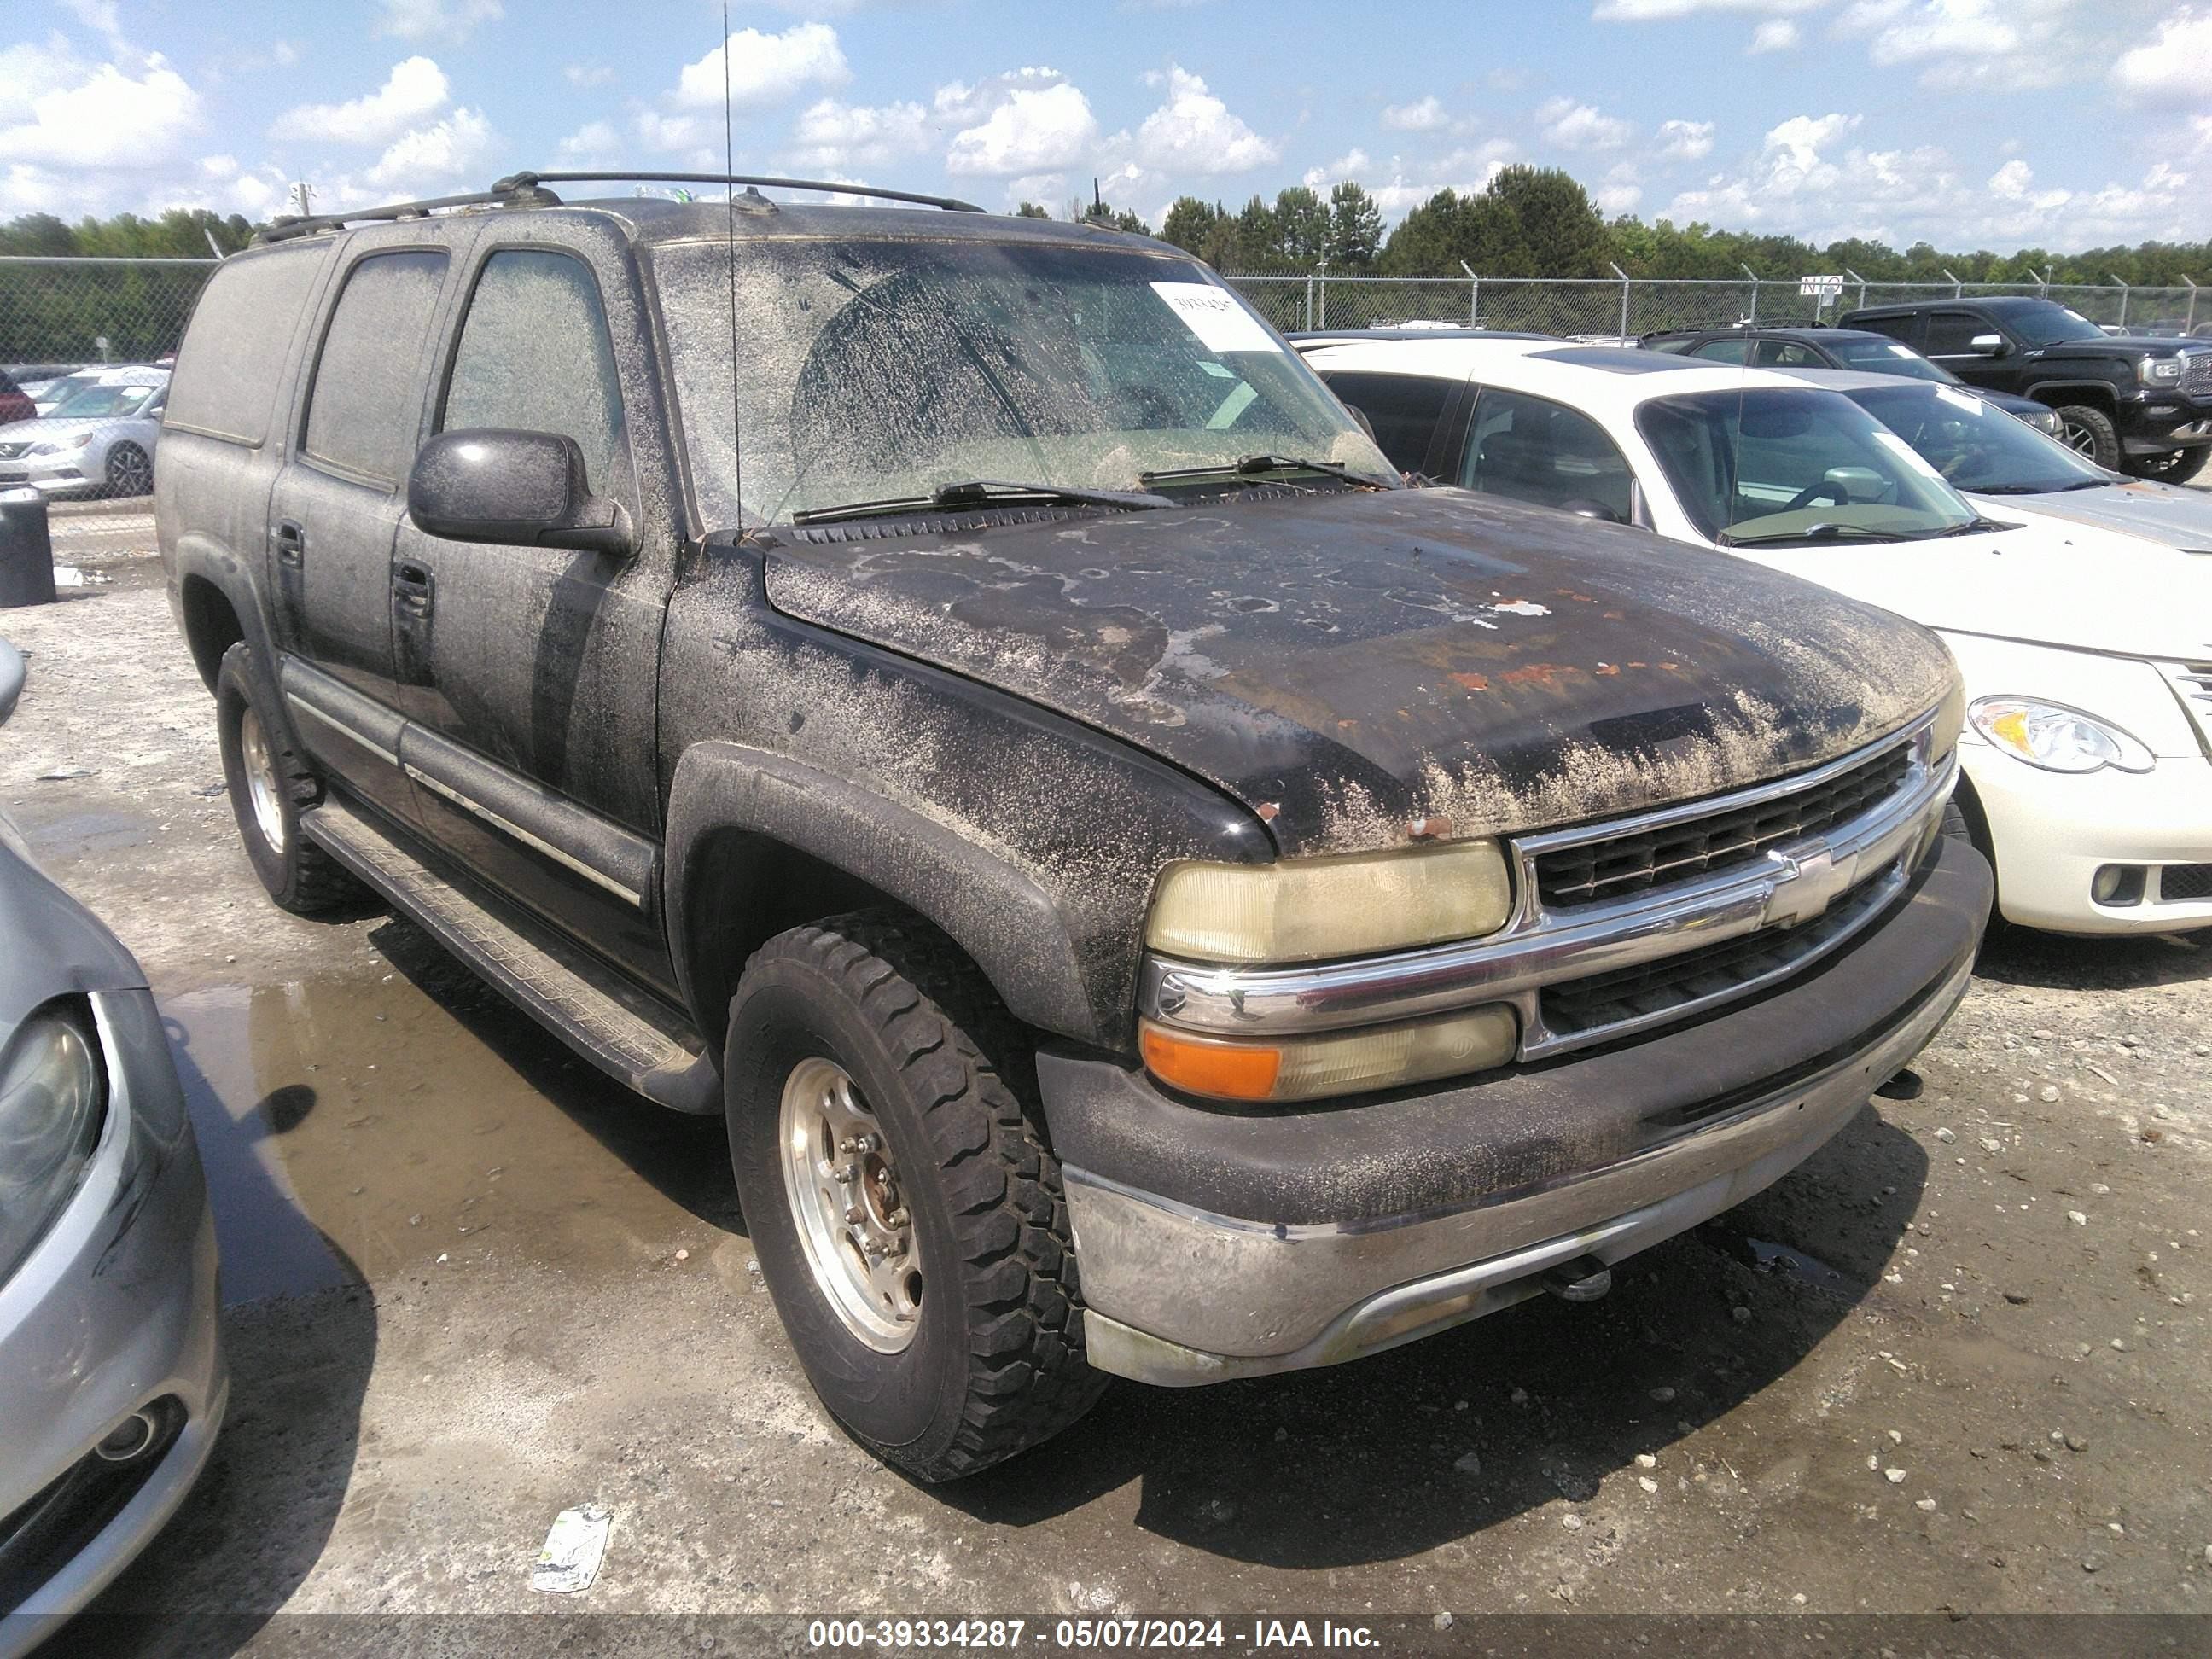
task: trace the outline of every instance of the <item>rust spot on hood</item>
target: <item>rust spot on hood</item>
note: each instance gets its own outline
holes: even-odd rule
[[[1479,691],[1489,689],[1490,682],[1486,676],[1478,672],[1455,672],[1449,677],[1468,691]]]
[[[1509,684],[1536,684],[1547,687],[1553,686],[1561,676],[1579,675],[1583,672],[1573,665],[1547,663],[1538,663],[1507,672],[1502,678]]]

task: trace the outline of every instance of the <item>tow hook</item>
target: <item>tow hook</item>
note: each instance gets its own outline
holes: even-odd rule
[[[1543,1272],[1540,1282],[1546,1291],[1564,1301],[1578,1304],[1593,1302],[1605,1296],[1613,1285],[1609,1266],[1594,1256],[1585,1255],[1556,1265]]]

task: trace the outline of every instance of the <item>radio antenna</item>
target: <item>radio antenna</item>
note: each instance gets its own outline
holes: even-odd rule
[[[742,543],[746,532],[741,477],[742,456],[738,381],[738,324],[735,258],[735,184],[726,185],[730,349],[732,409],[732,485],[738,515],[737,538]],[[726,153],[726,174],[734,175],[733,128],[732,111],[731,45],[728,0],[724,0],[721,7]]]

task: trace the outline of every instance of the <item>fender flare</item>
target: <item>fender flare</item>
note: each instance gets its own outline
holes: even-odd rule
[[[719,1030],[720,1011],[702,1006],[713,998],[696,983],[691,892],[701,874],[700,853],[718,835],[732,831],[795,850],[878,890],[940,927],[975,960],[1014,1016],[1034,1028],[1094,1042],[1107,1042],[1068,919],[1045,885],[1000,852],[945,823],[833,773],[745,744],[717,738],[687,748],[676,767],[668,800],[662,896],[673,966],[685,1000],[707,1030]]]
[[[2121,398],[2119,391],[2109,381],[2090,379],[2037,381],[2026,387],[2021,395],[2041,401],[2050,398],[2063,398],[2063,394],[2071,392],[2092,391],[2101,393],[2113,404],[2116,412]]]
[[[222,544],[203,534],[190,532],[179,536],[169,557],[168,584],[173,615],[189,649],[191,635],[185,599],[186,584],[195,580],[206,581],[222,594],[238,621],[244,638],[273,677],[277,665],[269,618],[254,573],[244,559]],[[213,691],[213,666],[197,662],[204,680]]]

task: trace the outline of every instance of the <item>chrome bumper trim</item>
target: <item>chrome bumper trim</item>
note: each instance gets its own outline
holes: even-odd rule
[[[1640,816],[1520,838],[1511,843],[1517,870],[1515,912],[1501,932],[1474,940],[1353,961],[1277,969],[1230,968],[1147,955],[1139,971],[1139,1012],[1164,1024],[1208,1034],[1258,1037],[1301,1034],[1437,1014],[1480,1002],[1513,1001],[1521,1017],[1520,1060],[1535,1060],[1613,1039],[1745,996],[1832,953],[1881,913],[1881,903],[1816,951],[1727,989],[1652,1013],[1565,1034],[1546,1024],[1538,994],[1542,987],[1639,966],[1768,928],[1808,921],[1870,879],[1899,890],[1936,831],[1956,777],[1956,754],[1931,757],[1933,714],[1904,735],[1912,754],[1903,787],[1873,809],[1832,831],[1769,849],[1758,860],[1630,898],[1552,912],[1537,896],[1534,862],[1542,854],[1712,817],[1811,789],[1899,744],[1894,736],[1811,772],[1758,788]]]
[[[1610,1265],[1744,1201],[1808,1158],[1853,1118],[1875,1087],[1924,1048],[1966,994],[1972,963],[1956,967],[1898,1028],[1820,1073],[1606,1167],[1540,1187],[1486,1195],[1462,1209],[1353,1225],[1275,1225],[1206,1213],[1066,1166],[1062,1171],[1086,1303],[1085,1341],[1091,1364],[1148,1383],[1183,1386],[1341,1363],[1423,1337],[1536,1295],[1545,1270],[1586,1254]]]

